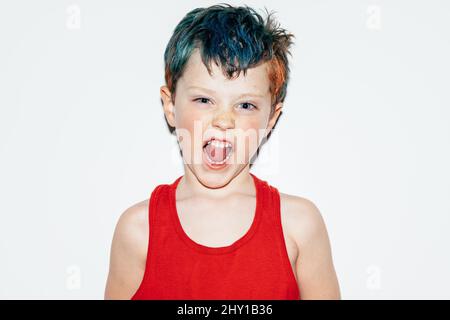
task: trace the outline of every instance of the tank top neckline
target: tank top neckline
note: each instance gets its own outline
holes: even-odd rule
[[[242,236],[230,245],[218,247],[212,247],[200,244],[191,239],[184,230],[181,224],[176,206],[176,189],[183,175],[177,178],[169,187],[169,198],[170,214],[172,222],[175,228],[176,232],[183,242],[191,248],[201,253],[212,254],[224,254],[233,252],[251,239],[256,232],[261,219],[262,211],[262,193],[263,189],[261,185],[262,182],[254,175],[250,173],[253,179],[256,192],[256,204],[252,223],[243,236]]]

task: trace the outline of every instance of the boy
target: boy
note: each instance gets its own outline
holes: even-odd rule
[[[183,158],[185,174],[169,184],[158,185],[147,199],[128,208],[121,216],[117,224],[112,243],[110,267],[104,299],[340,299],[340,291],[332,260],[331,250],[325,224],[317,207],[307,199],[281,193],[274,187],[249,172],[250,162],[263,140],[267,138],[281,113],[289,76],[287,54],[293,35],[278,27],[269,13],[266,22],[251,8],[222,4],[190,11],[176,27],[165,51],[165,84],[160,90],[166,121],[175,129]]]

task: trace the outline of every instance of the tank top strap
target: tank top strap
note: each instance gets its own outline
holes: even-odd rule
[[[279,199],[278,190],[274,187],[270,185],[267,181],[257,177],[254,174],[250,173],[254,178],[256,184],[258,188],[260,199],[259,199],[262,210],[264,216],[263,219],[267,225],[273,226],[273,223],[277,223],[277,206],[279,206]]]
[[[278,240],[276,241],[283,240],[284,243],[284,238],[279,237],[283,237],[283,233],[281,219],[280,196],[279,192],[277,188],[269,184],[266,180],[258,179],[259,181],[261,193],[261,204],[263,208],[263,228],[265,233],[269,233]]]
[[[160,234],[162,235],[167,234],[172,234],[173,222],[169,213],[171,209],[170,203],[171,189],[175,187],[179,182],[183,176],[179,176],[176,180],[169,184],[161,184],[156,187],[152,193],[150,198],[149,211],[149,220],[150,224],[153,228],[155,236],[152,238],[150,234],[150,240],[156,241]]]

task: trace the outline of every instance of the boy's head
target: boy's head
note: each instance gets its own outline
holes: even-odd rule
[[[166,86],[161,87],[161,96],[167,121],[177,132],[185,162],[200,181],[210,185],[222,185],[238,174],[249,162],[263,138],[269,134],[279,116],[286,96],[289,77],[289,69],[287,55],[294,36],[279,27],[269,13],[265,21],[254,9],[247,7],[232,7],[226,3],[205,8],[197,8],[188,13],[176,27],[164,53]],[[211,143],[205,146],[213,137],[217,140],[227,140],[230,144]]]

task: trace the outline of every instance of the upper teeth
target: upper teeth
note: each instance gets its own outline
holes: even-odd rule
[[[225,147],[229,148],[233,147],[231,145],[231,143],[223,141],[213,140],[209,140],[207,144],[212,144],[214,147],[219,148],[225,148]]]

